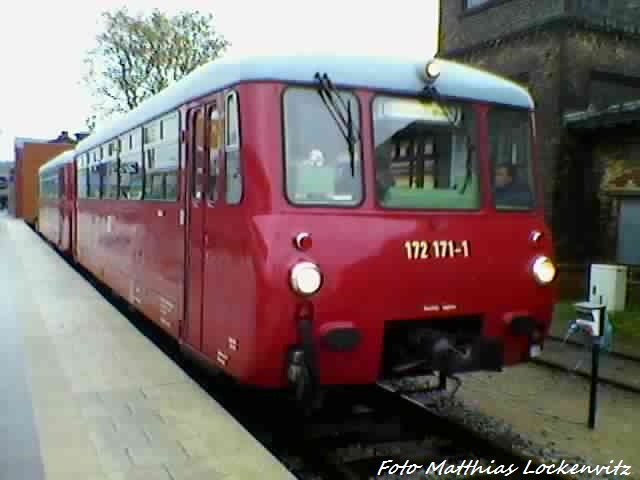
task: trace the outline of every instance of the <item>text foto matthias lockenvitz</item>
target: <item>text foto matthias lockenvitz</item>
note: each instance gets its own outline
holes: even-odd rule
[[[447,460],[438,463],[432,462],[428,465],[418,465],[407,460],[404,464],[396,463],[392,460],[386,460],[381,463],[377,473],[378,476],[386,474],[405,475],[435,474],[440,475],[472,475],[476,474],[509,476],[521,469],[513,464],[507,465],[496,464],[493,459],[489,465],[482,466],[479,461],[465,461],[461,463],[449,464]],[[520,473],[534,475],[559,474],[582,474],[586,473],[598,475],[617,475],[626,476],[630,475],[630,466],[624,465],[621,459],[616,466],[613,459],[606,465],[584,465],[569,463],[563,460],[558,464],[543,464],[534,466],[530,460]]]

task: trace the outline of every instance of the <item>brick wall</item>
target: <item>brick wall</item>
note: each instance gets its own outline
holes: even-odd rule
[[[567,32],[567,44],[566,75],[567,81],[564,94],[564,110],[586,110],[590,104],[600,108],[604,105],[640,98],[640,39],[632,38],[622,38],[615,33],[573,30]],[[599,72],[601,75],[593,75],[592,72]]]
[[[472,11],[463,11],[463,0],[441,0],[441,31],[440,56],[466,62],[514,79],[528,77],[528,86],[536,102],[541,169],[545,183],[545,206],[547,221],[553,228],[558,256],[569,261],[586,259],[602,253],[603,243],[597,233],[601,226],[610,228],[612,211],[615,215],[615,203],[600,194],[600,183],[606,168],[602,155],[589,150],[595,146],[591,135],[583,136],[570,135],[561,123],[564,113],[640,98],[640,15],[640,0],[603,1],[599,0],[492,0]]]
[[[556,32],[540,32],[535,35],[501,44],[497,47],[485,48],[456,57],[456,59],[517,80],[521,77],[527,76],[527,87],[534,98],[538,112],[536,128],[538,137],[544,140],[539,142],[539,159],[544,178],[554,178],[563,133],[557,99],[561,78],[559,74],[562,51],[560,34]],[[553,200],[553,181],[545,181],[545,207],[548,222],[552,222]]]
[[[486,4],[471,10],[463,10],[464,0],[441,0],[441,41],[440,50],[445,52],[472,47],[482,42],[501,37],[561,17],[565,14],[565,0],[491,0]]]

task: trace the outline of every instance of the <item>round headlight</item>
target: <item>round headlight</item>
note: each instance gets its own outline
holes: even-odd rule
[[[290,279],[291,285],[294,291],[302,295],[311,295],[315,293],[320,289],[322,282],[322,276],[318,267],[318,266],[310,262],[302,262],[295,265],[291,271]]]
[[[436,79],[440,74],[441,72],[440,63],[434,60],[427,63],[425,70],[427,77],[431,79]]]
[[[532,268],[533,274],[536,280],[539,284],[544,285],[551,283],[554,279],[557,271],[555,266],[551,259],[545,256],[539,256],[534,262]]]

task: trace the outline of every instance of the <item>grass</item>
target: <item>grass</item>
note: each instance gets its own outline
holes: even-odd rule
[[[626,311],[611,313],[610,318],[614,328],[614,334],[617,333],[622,336],[634,339],[640,341],[640,306],[636,305],[632,305]]]

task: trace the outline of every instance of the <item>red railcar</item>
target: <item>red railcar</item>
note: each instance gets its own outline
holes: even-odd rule
[[[77,195],[73,217],[74,257],[87,269],[181,342],[186,351],[244,383],[275,388],[294,386],[302,395],[320,386],[368,384],[386,377],[436,371],[446,375],[464,371],[493,370],[526,361],[542,347],[555,300],[551,234],[544,222],[541,179],[537,172],[533,101],[525,89],[489,73],[448,61],[416,62],[381,59],[308,56],[216,61],[199,69],[79,144],[74,152],[71,195]]]
[[[73,246],[73,230],[75,211],[74,199],[75,181],[75,170],[73,162],[73,151],[68,150],[58,155],[39,168],[39,200],[38,213],[39,221],[38,228],[42,235],[58,249],[66,255],[71,255]]]

